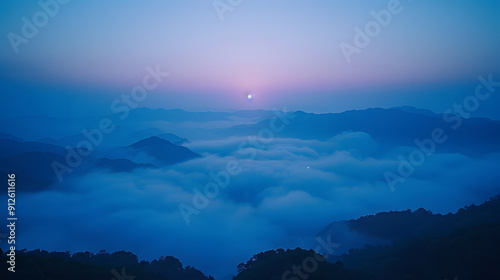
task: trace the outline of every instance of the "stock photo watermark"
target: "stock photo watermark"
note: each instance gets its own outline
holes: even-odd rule
[[[210,204],[210,200],[216,198],[220,193],[220,189],[226,188],[229,184],[232,176],[236,176],[242,172],[242,168],[237,160],[231,160],[227,162],[225,170],[219,171],[218,173],[210,172],[211,181],[204,186],[203,191],[197,188],[193,189],[192,205],[188,205],[184,203],[180,203],[178,207],[183,218],[188,226],[191,222],[191,216],[200,214],[200,210],[204,209]],[[275,115],[269,122],[269,127],[267,127],[260,129],[256,136],[250,136],[239,144],[238,149],[238,153],[242,155],[249,155],[246,161],[253,161],[257,154],[257,149],[263,149],[265,145],[272,142],[276,133],[282,132],[295,116],[293,113],[286,113],[286,107],[281,111],[274,109],[273,111]]]
[[[331,242],[330,236],[328,236],[326,241],[321,238],[317,236],[316,241],[320,244],[314,249],[314,253],[312,257],[307,257],[303,259],[300,265],[293,264],[291,268],[283,273],[281,279],[284,280],[293,280],[308,279],[313,273],[317,271],[320,262],[327,262],[327,258],[333,254],[335,249],[340,247],[340,244]],[[327,251],[322,254],[320,252],[323,250]]]
[[[27,45],[31,39],[38,35],[40,29],[44,28],[49,22],[50,18],[54,18],[60,11],[61,5],[65,5],[71,1],[69,0],[40,0],[38,3],[40,9],[34,13],[30,20],[26,17],[22,17],[21,20],[23,24],[19,33],[10,32],[6,35],[15,53],[18,54],[20,45],[22,44]]]
[[[16,211],[16,174],[8,174],[7,183],[8,188],[8,192],[7,209],[9,217],[7,219],[7,224],[6,226],[9,231],[9,233],[5,235],[8,240],[7,243],[11,245],[8,249],[7,255],[8,259],[7,263],[9,264],[8,271],[15,272],[16,262],[16,224],[17,220]]]
[[[354,36],[352,45],[344,41],[339,44],[339,47],[348,63],[352,63],[352,55],[356,54],[359,55],[362,51],[370,45],[373,39],[379,36],[382,31],[382,29],[388,27],[391,22],[392,22],[393,16],[400,14],[404,9],[399,0],[390,0],[387,4],[387,8],[378,11],[371,10],[370,13],[373,19],[365,24],[363,29],[357,26],[354,27]]]
[[[110,279],[112,280],[132,280],[136,278],[135,276],[127,275],[125,268],[126,267],[122,267],[121,272],[121,274],[117,271],[114,269],[111,270],[111,272],[113,275],[114,277]]]
[[[422,140],[416,139],[414,142],[416,146],[407,157],[399,154],[398,159],[399,162],[396,174],[387,170],[384,174],[386,182],[393,193],[394,193],[396,184],[405,182],[406,178],[412,176],[416,169],[424,163],[426,159],[435,153],[438,144],[442,144],[447,141],[449,137],[444,128],[438,127],[431,131],[430,137]],[[479,83],[476,87],[474,94],[469,95],[463,99],[461,103],[454,103],[452,107],[445,111],[443,115],[443,121],[448,124],[453,131],[457,130],[463,125],[463,119],[471,117],[471,113],[475,112],[480,107],[480,103],[485,101],[490,98],[492,94],[496,92],[496,88],[500,87],[500,82],[493,81],[493,75],[491,74],[486,78],[480,75],[478,78]]]
[[[242,4],[245,0],[213,0],[212,4],[220,20],[220,21],[224,21],[224,14],[228,12],[232,12],[236,9],[235,8]]]
[[[104,135],[112,133],[116,127],[112,119],[106,117],[101,119],[97,128],[89,130],[82,130],[82,140],[76,144],[76,149],[69,146],[64,147],[67,152],[64,163],[53,161],[51,166],[60,183],[63,181],[63,175],[72,173],[83,161],[83,159],[91,154],[93,150],[101,144],[104,139]],[[160,68],[160,64],[154,69],[148,65],[145,69],[147,73],[143,78],[141,85],[136,86],[131,90],[130,94],[123,94],[111,103],[111,111],[115,114],[120,114],[118,119],[124,120],[128,117],[130,110],[138,107],[139,103],[145,100],[150,92],[158,87],[163,80],[169,76],[169,72],[163,72]]]

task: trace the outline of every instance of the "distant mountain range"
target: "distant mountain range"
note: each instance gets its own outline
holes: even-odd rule
[[[3,133],[0,137],[0,170],[3,174],[16,173],[22,186],[21,191],[38,191],[43,190],[58,181],[52,166],[53,162],[65,163],[68,152],[65,148],[55,145],[30,141],[24,141],[20,139]],[[151,168],[170,165],[193,159],[200,156],[185,147],[173,144],[166,140],[155,136],[138,141],[132,145],[102,152],[97,150],[90,155],[84,158],[80,166],[76,169],[75,174],[83,174],[106,169],[110,172],[130,172],[138,168]],[[165,134],[164,136],[181,142],[188,141],[173,134]],[[143,159],[137,164],[133,159]],[[77,149],[71,148],[77,154]]]
[[[482,118],[460,119],[455,116],[448,115],[445,122],[443,114],[436,114],[431,111],[406,106],[387,109],[376,108],[348,111],[341,113],[315,114],[299,111],[287,113],[293,114],[293,118],[283,131],[279,132],[278,136],[290,138],[326,140],[346,131],[366,132],[386,150],[396,146],[414,146],[414,140],[430,138],[434,129],[439,128],[443,129],[448,137],[445,143],[439,145],[438,152],[460,153],[470,156],[480,156],[486,153],[500,152],[500,121]],[[180,132],[185,135],[205,140],[217,137],[225,137],[257,135],[260,130],[269,127],[271,119],[276,117],[275,112],[262,110],[250,111],[240,111],[232,113],[212,112],[188,112],[181,110],[172,110],[139,108],[131,111],[128,117],[123,120],[114,115],[107,116],[115,121],[116,128],[113,133],[106,135],[101,147],[113,147],[130,145],[140,140],[155,136],[159,137],[179,145],[187,143],[187,139],[171,137],[166,130]],[[86,119],[66,119],[46,117],[24,117],[9,120],[1,129],[4,134],[25,139],[61,146],[75,146],[82,138],[82,130],[95,128],[101,119],[95,117]],[[204,125],[209,122],[226,124],[222,127]]]
[[[452,127],[458,124],[456,118],[452,121],[445,121],[442,115],[425,110],[408,107],[399,107],[390,109],[376,109],[357,110],[331,114],[315,114],[298,111],[290,113],[293,118],[277,136],[287,138],[327,140],[345,131],[362,132],[369,134],[380,147],[381,153],[399,146],[415,147],[414,141],[432,137],[432,131],[437,128],[442,128],[448,137],[445,142],[437,146],[436,152],[459,153],[473,157],[500,152],[500,121],[482,118],[460,119],[460,126],[455,131]],[[198,138],[218,138],[255,135],[261,130],[269,127],[271,119],[276,118],[276,114],[271,111],[240,111],[232,113],[209,112],[193,113],[180,110],[171,110],[139,108],[131,111],[130,115],[123,123],[116,122],[116,131],[105,135],[103,142],[90,157],[86,158],[84,171],[89,172],[95,169],[107,169],[113,172],[128,172],[137,168],[148,168],[169,165],[196,158],[201,156],[180,145],[190,142],[186,139],[157,127],[159,123],[179,123],[177,127],[182,127],[184,123],[229,122],[236,119],[244,119],[255,123],[236,125],[223,128],[183,128]],[[100,119],[96,117],[85,119],[68,119],[45,117],[25,117],[13,119],[1,128],[4,132],[0,132],[0,167],[3,171],[18,170],[31,185],[43,188],[54,182],[50,165],[55,160],[63,162],[67,146],[74,148],[76,144],[85,139],[79,129],[91,129]],[[24,141],[22,136],[29,134],[32,138],[40,134],[41,130],[46,137],[36,141]],[[54,138],[65,133],[67,135],[56,140]]]
[[[455,131],[452,127],[456,125],[456,117],[451,121],[446,122],[441,114],[435,114],[430,111],[416,109],[412,110],[407,107],[401,109],[383,109],[379,108],[349,111],[341,113],[329,114],[315,114],[299,111],[291,113],[293,117],[283,131],[279,132],[279,137],[305,139],[327,140],[345,131],[364,132],[368,134],[386,150],[398,146],[415,146],[415,140],[431,139],[433,130],[437,128],[443,129],[448,137],[445,143],[440,144],[438,148],[440,152],[460,153],[471,156],[477,156],[493,152],[500,152],[500,121],[482,118],[462,119],[459,127]],[[270,122],[266,120],[252,125],[241,125],[220,131],[225,135],[229,136],[240,135],[257,135],[260,129],[269,128]]]

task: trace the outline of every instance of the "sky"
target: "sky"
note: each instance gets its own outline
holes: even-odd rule
[[[337,112],[353,109],[410,105],[440,112],[473,91],[479,75],[500,74],[499,1],[482,1],[480,5],[469,1],[385,1],[266,1],[262,0],[230,2],[205,0],[179,1],[115,1],[69,1],[54,8],[45,23],[39,15],[43,8],[35,1],[20,1],[1,4],[0,49],[2,95],[13,105],[2,111],[2,116],[92,114],[109,112],[109,102],[124,92],[128,92],[142,80],[147,66],[158,66],[170,75],[142,105],[147,107],[178,108],[194,111],[227,111],[245,109],[269,109],[286,105],[291,109],[315,112]],[[350,63],[340,46],[343,42],[355,48],[356,28],[365,29],[383,9],[387,11],[392,4],[397,7],[373,35],[368,44],[349,56]],[[12,43],[12,33],[23,37],[23,18],[41,23],[37,32],[23,43]],[[496,108],[500,98],[496,98],[478,111],[478,115],[500,118]],[[247,93],[253,93],[253,103],[246,99]]]

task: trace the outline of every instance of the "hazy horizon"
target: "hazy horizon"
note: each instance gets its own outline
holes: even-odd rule
[[[464,1],[445,2],[425,1],[397,1],[389,18],[383,15],[392,2],[384,0],[366,2],[319,1],[311,5],[301,1],[235,1],[241,3],[222,11],[215,9],[215,2],[191,1],[182,2],[154,0],[147,5],[141,3],[97,2],[87,1],[83,3],[72,1],[60,5],[52,17],[32,31],[22,18],[33,21],[33,16],[42,9],[36,2],[3,3],[1,33],[6,35],[0,49],[3,74],[0,78],[4,100],[1,116],[54,114],[60,116],[108,113],[111,102],[140,85],[148,67],[170,73],[141,102],[141,106],[166,109],[179,108],[191,111],[226,111],[279,108],[285,106],[291,110],[302,110],[310,112],[335,112],[372,107],[386,108],[406,105],[441,112],[475,92],[479,76],[500,76],[500,40],[496,33],[500,28],[500,21],[495,12],[500,9],[499,1],[484,1],[479,5]],[[494,94],[475,111],[474,115],[500,119],[496,104],[500,102],[499,94]],[[374,22],[380,22],[379,31],[362,46],[358,29],[364,30]],[[342,47],[343,42],[359,50],[346,56]],[[254,100],[249,103],[246,97],[251,92]]]

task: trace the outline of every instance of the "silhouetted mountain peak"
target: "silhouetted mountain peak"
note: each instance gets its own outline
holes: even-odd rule
[[[157,136],[172,143],[173,144],[177,145],[181,145],[186,143],[190,143],[190,141],[184,138],[182,138],[174,134],[170,133],[165,133],[161,134],[158,134]]]
[[[168,147],[177,146],[168,141],[157,136],[153,136],[139,141],[129,146],[135,149],[138,149],[146,147],[150,148],[153,147],[163,148]]]
[[[129,146],[133,150],[137,153],[145,153],[153,157],[158,160],[162,164],[172,164],[181,162],[195,158],[201,156],[196,153],[185,147],[176,145],[168,141],[157,136],[153,136],[148,138],[141,140]]]

